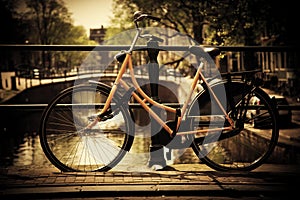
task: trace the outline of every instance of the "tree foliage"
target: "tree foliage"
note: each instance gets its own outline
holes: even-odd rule
[[[44,1],[36,0],[25,0],[27,10],[20,13],[23,15],[23,21],[27,22],[28,32],[28,36],[32,38],[28,39],[33,43],[46,44],[80,44],[87,43],[88,39],[82,26],[76,28],[73,24],[73,21],[69,12],[65,6],[63,0],[42,0]]]
[[[0,23],[1,27],[0,32],[0,43],[19,43],[23,38],[21,33],[20,35],[20,25],[19,20],[15,18],[16,12],[15,14],[16,5],[16,1],[14,0],[1,0],[0,3],[0,14],[1,12]]]
[[[83,26],[74,26],[71,14],[65,6],[64,0],[2,0],[0,4],[0,10],[4,15],[4,21],[1,17],[0,25],[7,28],[0,32],[1,43],[34,44],[43,44],[47,45],[58,44],[95,44],[94,42],[90,41]],[[42,52],[32,53],[31,57],[27,53],[21,52],[20,60],[16,59],[16,62],[24,63],[35,66],[40,66],[48,69],[61,67],[70,68],[75,65],[79,65],[87,52],[63,52],[43,51]],[[15,65],[11,62],[7,63],[7,61],[11,56],[7,55],[1,59],[1,63],[5,63],[5,65]]]
[[[293,7],[294,2],[285,2],[284,4],[278,0],[225,0],[221,1],[215,0],[162,0],[158,1],[140,0],[114,0],[114,17],[112,21],[112,26],[120,25],[121,30],[132,26],[132,19],[133,13],[137,10],[163,18],[161,24],[166,27],[174,29],[190,36],[201,44],[214,45],[267,45],[290,44],[289,35],[288,10]]]

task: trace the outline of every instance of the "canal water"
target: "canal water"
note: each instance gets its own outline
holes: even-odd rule
[[[53,167],[51,163],[47,159],[43,152],[39,141],[39,137],[36,132],[16,133],[5,133],[1,132],[0,143],[0,168],[21,167],[43,168],[49,166]],[[149,151],[150,139],[138,134],[135,139],[131,150],[115,168],[117,170],[133,171],[138,170],[147,170],[147,163],[149,159]],[[270,163],[287,164],[300,164],[300,153],[289,147],[277,147],[269,160]],[[173,150],[173,154],[179,155],[171,160],[167,160],[167,164],[194,163],[199,163],[199,159],[195,155],[191,148],[186,148],[188,149]]]
[[[41,147],[38,133],[34,132],[18,133],[7,133],[1,133],[0,148],[0,168],[26,167],[27,168],[43,168],[49,166],[53,167],[46,157]],[[138,170],[147,170],[147,166],[149,159],[149,154],[150,138],[145,136],[145,130],[143,135],[139,134],[136,135],[134,142],[130,151],[123,159],[115,168],[117,170],[135,171]],[[191,149],[184,149],[182,150],[173,150],[173,154],[179,154],[182,156],[174,157],[170,160],[166,160],[167,164],[188,163],[199,163],[199,160]],[[165,152],[169,151],[165,148]]]
[[[0,146],[1,152],[0,150],[1,167],[25,166],[45,167],[47,165],[51,164],[46,158],[43,153],[39,140],[38,134],[34,132],[32,133],[23,133],[19,134],[7,133],[8,134],[2,133],[0,142]]]

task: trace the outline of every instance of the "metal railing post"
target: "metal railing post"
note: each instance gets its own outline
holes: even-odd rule
[[[153,167],[155,169],[162,169],[165,165],[166,167],[166,161],[164,157],[164,146],[161,144],[159,132],[161,128],[160,124],[158,124],[155,120],[151,118],[151,134],[150,155],[149,159],[148,164],[149,167]],[[150,82],[151,98],[159,102],[160,100],[158,94],[159,71],[159,67],[157,59],[158,53],[159,55],[158,43],[157,41],[149,40],[147,43],[147,50],[149,58],[150,59],[148,65],[149,76]],[[160,115],[160,109],[155,107],[152,107],[152,109],[156,114]]]

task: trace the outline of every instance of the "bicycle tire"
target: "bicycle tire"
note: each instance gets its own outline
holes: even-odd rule
[[[131,147],[133,140],[134,127],[130,121],[130,116],[128,108],[124,105],[120,106],[120,112],[114,117],[103,122],[99,122],[94,128],[87,131],[83,129],[89,123],[88,116],[95,113],[101,109],[100,105],[104,103],[110,91],[110,87],[103,84],[98,84],[97,86],[91,85],[80,85],[68,88],[61,92],[52,100],[43,113],[39,133],[41,146],[46,156],[52,164],[62,171],[81,171],[85,172],[94,171],[108,171],[119,163]],[[113,97],[113,102],[115,103],[114,99],[119,99]]]
[[[195,153],[201,161],[211,168],[218,171],[251,171],[262,165],[271,155],[277,143],[279,135],[278,122],[278,112],[274,104],[268,95],[261,88],[253,86],[240,82],[227,82],[225,83],[220,83],[213,86],[213,91],[218,91],[221,87],[225,87],[227,103],[227,111],[235,122],[240,124],[240,128],[238,130],[230,131],[223,131],[220,133],[213,133],[207,137],[211,137],[208,139],[200,138],[195,137],[191,146]],[[211,99],[208,91],[204,91],[196,97],[192,104],[188,113],[195,115],[195,110],[203,111],[200,115],[212,114],[204,112],[208,110],[205,106],[212,107]],[[190,123],[190,127],[203,126],[200,128],[208,128],[208,125],[205,125],[201,122],[196,122],[195,118],[191,118]],[[253,126],[253,122],[261,120],[260,127]],[[259,100],[259,105],[253,105],[253,99]],[[212,120],[207,123],[210,124],[214,123]],[[245,98],[245,102],[241,100]],[[231,109],[235,107],[237,109]],[[253,115],[249,113],[254,113]]]

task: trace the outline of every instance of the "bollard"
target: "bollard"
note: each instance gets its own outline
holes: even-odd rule
[[[11,89],[13,90],[17,90],[16,80],[16,76],[12,76],[11,79]]]

